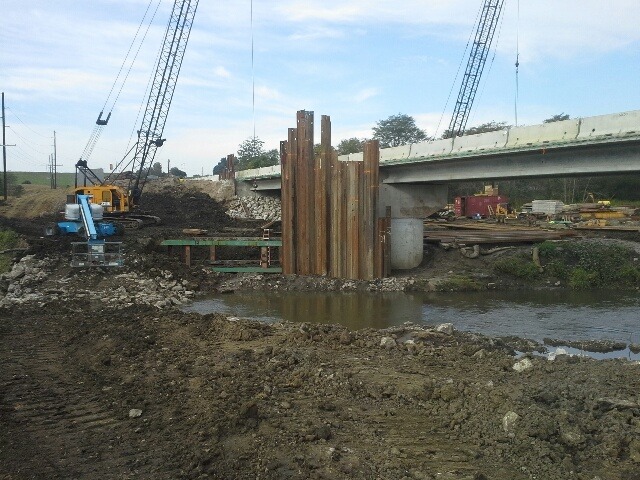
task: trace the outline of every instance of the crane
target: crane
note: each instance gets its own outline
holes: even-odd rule
[[[83,194],[90,195],[105,207],[105,214],[128,214],[138,203],[157,150],[167,140],[162,138],[170,107],[199,0],[174,0],[173,8],[169,20],[152,80],[144,114],[135,145],[116,166],[113,170],[121,173],[108,175],[103,181],[87,166],[87,161],[82,159],[76,164],[77,168],[92,185],[75,187],[75,194]],[[121,168],[131,166],[127,190],[114,183],[122,177]],[[100,114],[99,121],[106,122],[108,118],[103,120]],[[128,156],[133,151],[133,157]]]
[[[473,43],[454,110],[447,133],[449,137],[460,136],[464,134],[469,116],[492,42],[496,27],[502,11],[504,0],[485,0],[479,19]]]

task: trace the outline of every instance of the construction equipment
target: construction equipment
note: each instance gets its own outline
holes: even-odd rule
[[[103,206],[108,216],[119,215],[129,220],[127,226],[138,226],[144,221],[160,219],[143,215],[133,216],[132,211],[137,207],[157,150],[166,140],[162,136],[194,18],[199,0],[175,0],[151,83],[151,87],[136,144],[114,168],[114,172],[102,180],[88,167],[86,158],[80,158],[75,167],[84,179],[84,186],[76,186],[74,192],[78,195],[91,195]],[[96,122],[98,126],[105,124],[109,117],[103,120],[102,111]],[[129,167],[128,175],[123,171]],[[134,151],[132,158],[128,155]]]
[[[502,11],[504,0],[485,0],[476,31],[474,40],[453,113],[447,133],[451,137],[463,136],[469,116],[492,42],[496,27]]]
[[[122,242],[106,242],[104,238],[124,233],[121,225],[103,220],[104,209],[101,205],[91,202],[92,197],[88,195],[76,195],[71,197],[65,207],[65,220],[46,228],[45,234],[49,236],[60,234],[65,235],[81,235],[85,237],[86,242],[72,242],[72,257],[71,266],[78,267],[118,267],[123,266]]]

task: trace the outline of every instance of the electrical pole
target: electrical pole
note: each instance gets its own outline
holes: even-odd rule
[[[8,193],[7,192],[7,179],[6,156],[6,141],[5,130],[6,126],[5,117],[5,111],[4,92],[2,92],[2,137],[3,159],[3,173],[4,199],[6,202]]]
[[[170,159],[167,159],[167,176],[169,176],[170,170]]]
[[[53,158],[53,189],[57,189],[57,161],[56,140],[56,132],[54,131]]]

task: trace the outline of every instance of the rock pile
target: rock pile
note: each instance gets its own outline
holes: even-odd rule
[[[275,197],[253,196],[245,196],[243,197],[234,197],[229,203],[227,207],[227,214],[233,218],[255,219],[274,220],[281,221],[281,204],[280,199]]]
[[[70,301],[79,300],[89,303],[98,302],[108,305],[123,307],[134,305],[149,305],[159,308],[179,306],[195,296],[196,285],[186,280],[177,280],[173,273],[167,270],[153,268],[144,275],[137,271],[118,273],[118,270],[110,270],[107,276],[104,271],[88,270],[72,270],[67,276],[54,278],[52,274],[58,262],[52,259],[38,260],[32,255],[23,257],[9,272],[0,276],[0,309],[28,303],[35,303],[42,306],[51,301],[58,300]]]

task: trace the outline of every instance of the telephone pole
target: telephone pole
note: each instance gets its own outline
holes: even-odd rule
[[[54,139],[53,150],[53,180],[52,187],[53,189],[57,189],[57,161],[56,140],[56,132],[54,131]]]
[[[3,159],[3,183],[4,199],[6,202],[8,193],[7,190],[7,180],[6,157],[6,138],[5,131],[6,127],[5,116],[5,111],[4,92],[2,92],[2,137]]]

